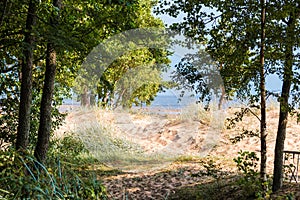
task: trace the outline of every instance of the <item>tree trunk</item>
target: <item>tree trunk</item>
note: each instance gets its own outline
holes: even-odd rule
[[[285,63],[283,75],[283,82],[281,95],[280,100],[280,113],[278,126],[276,142],[275,149],[274,168],[273,175],[273,185],[272,189],[274,193],[282,187],[283,169],[283,158],[284,144],[286,136],[286,128],[288,120],[289,108],[288,100],[290,95],[290,90],[292,81],[293,73],[293,48],[295,40],[294,35],[295,25],[295,21],[292,15],[287,23],[287,34],[285,44],[286,44],[285,55]]]
[[[221,87],[221,95],[219,99],[218,106],[218,110],[221,110],[222,108],[223,103],[226,93],[225,92],[225,88],[223,84]]]
[[[95,105],[96,107],[96,95],[92,92],[91,91],[90,98],[90,104],[89,102],[90,106],[94,107]]]
[[[40,112],[41,112],[40,117],[40,121],[38,133],[38,139],[34,154],[38,161],[42,163],[45,161],[49,145],[49,141],[51,132],[52,118],[52,103],[54,90],[54,86],[56,70],[56,58],[57,54],[55,48],[54,42],[48,41],[47,48],[46,67],[44,85],[41,103]],[[57,16],[52,16],[50,20],[50,24],[54,27],[57,25],[58,21]],[[53,0],[53,5],[59,9],[61,8],[61,0]]]
[[[16,149],[20,149],[24,150],[27,148],[28,144],[30,129],[30,115],[32,96],[32,78],[33,56],[33,51],[35,39],[33,32],[33,28],[36,23],[36,16],[37,6],[34,0],[31,0],[29,3],[27,16],[26,23],[24,43],[23,56],[21,75],[21,88],[20,101],[19,110],[18,127],[17,132]]]
[[[261,113],[260,130],[261,150],[261,163],[260,170],[261,182],[264,183],[267,181],[267,174],[266,170],[267,158],[267,148],[266,139],[267,135],[266,130],[266,98],[265,77],[265,71],[264,67],[265,63],[265,58],[264,54],[265,46],[265,11],[266,13],[265,6],[265,0],[261,0],[261,35],[260,56],[260,81],[261,103]],[[262,184],[263,195],[265,199],[265,196],[267,189],[265,184]]]
[[[225,86],[223,85],[220,86],[221,91],[221,95],[219,99],[218,106],[218,110],[221,110],[222,108],[223,102],[225,98],[226,93],[225,88]],[[223,65],[224,64],[220,63],[219,70],[220,72],[222,69]]]
[[[82,94],[81,95],[81,106],[86,107],[90,105],[90,100],[87,87],[85,87]]]

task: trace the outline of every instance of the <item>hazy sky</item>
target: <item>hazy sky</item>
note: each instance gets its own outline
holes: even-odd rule
[[[267,90],[272,91],[281,91],[282,82],[279,79],[277,75],[270,75],[266,77],[266,86]],[[180,14],[178,18],[174,18],[167,15],[157,15],[158,17],[162,19],[165,24],[169,25],[176,22],[181,21],[184,16],[184,14]],[[170,58],[172,61],[172,66],[179,62],[182,56],[179,49],[179,51],[175,52],[175,55],[171,56]]]

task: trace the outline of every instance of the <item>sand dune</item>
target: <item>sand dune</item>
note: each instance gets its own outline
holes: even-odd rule
[[[94,123],[98,123],[105,126],[113,127],[114,136],[124,138],[142,147],[146,154],[164,154],[176,156],[181,155],[185,155],[204,156],[208,155],[232,159],[237,156],[240,150],[255,151],[259,156],[260,150],[260,141],[258,137],[252,137],[246,138],[236,144],[231,144],[230,139],[236,135],[244,129],[253,130],[259,129],[259,121],[252,115],[247,115],[243,121],[237,124],[236,128],[228,130],[222,125],[226,117],[232,117],[238,109],[229,109],[220,113],[216,113],[219,111],[211,111],[206,113],[211,117],[205,117],[206,121],[201,119],[196,119],[192,112],[190,117],[186,117],[183,119],[181,113],[185,111],[178,110],[171,114],[158,114],[146,112],[148,110],[135,110],[134,112],[114,111],[108,111],[96,109],[76,109],[71,111],[67,117],[65,125],[57,131],[57,135],[61,135],[65,132],[71,132]],[[278,122],[278,109],[275,108],[268,111],[267,117],[268,119],[267,128],[268,138],[267,136],[268,146],[268,171],[272,171],[273,160],[277,126]],[[300,142],[298,132],[300,126],[294,117],[290,117],[287,130],[287,137],[285,143],[285,150],[300,150]],[[169,113],[163,112],[160,109],[160,113]]]

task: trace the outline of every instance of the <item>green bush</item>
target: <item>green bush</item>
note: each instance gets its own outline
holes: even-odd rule
[[[255,152],[241,151],[240,152],[238,157],[233,159],[235,163],[236,163],[239,170],[240,171],[242,172],[247,180],[250,179],[254,178],[259,174],[257,168],[258,163],[259,159],[256,154]]]
[[[70,156],[77,156],[85,149],[80,146],[73,146],[73,144],[79,144],[78,141],[74,140],[70,137],[67,137],[57,144],[65,145],[58,149],[52,149],[52,153],[57,152],[61,152],[58,154],[52,154],[48,159],[52,161],[47,163],[47,167],[39,162],[28,153],[19,154],[19,153],[12,149],[7,151],[0,151],[0,199],[107,199],[106,190],[99,180],[97,180],[95,175],[90,172],[86,173],[84,177],[79,174],[80,169],[76,168],[75,163],[61,162],[60,158],[62,155],[66,158],[70,158]]]
[[[82,141],[74,136],[70,135],[68,135],[60,139],[56,139],[52,141],[50,146],[49,153],[50,160],[56,160],[54,159],[58,158],[61,160],[73,163],[77,163],[81,161],[81,155],[86,153],[88,154],[89,153],[87,149],[85,147]]]
[[[262,195],[263,193],[262,189],[262,185],[265,185],[264,186],[267,190],[265,195],[269,196],[271,192],[271,190],[269,190],[270,186],[270,181],[269,181],[262,183],[260,178],[260,174],[257,169],[259,160],[255,152],[241,151],[240,152],[238,157],[233,159],[235,163],[236,163],[238,168],[243,174],[243,178],[238,181],[240,182],[238,182],[242,187],[244,192],[244,196],[247,197],[252,196],[256,198],[257,199],[263,199]]]

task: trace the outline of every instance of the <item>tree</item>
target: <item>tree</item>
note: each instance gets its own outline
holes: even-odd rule
[[[131,84],[131,91],[128,90],[130,84],[124,80],[126,79],[126,75],[133,71],[142,71],[142,68],[136,69],[140,66],[144,66],[146,68],[156,68],[161,72],[169,62],[168,57],[167,59],[168,54],[165,50],[153,48],[141,48],[139,44],[133,49],[134,42],[130,41],[124,43],[125,42],[121,40],[129,37],[125,34],[127,29],[122,29],[118,26],[115,37],[111,37],[107,40],[95,47],[89,55],[87,60],[83,64],[82,70],[77,80],[77,84],[75,88],[77,94],[83,97],[88,97],[88,93],[94,93],[98,95],[98,104],[105,107],[115,107],[120,105],[124,107],[131,107],[133,103],[139,104],[141,101],[145,101],[149,103],[149,100],[153,100],[158,90],[159,81],[154,84],[144,85],[149,93],[141,95],[142,91],[141,88],[138,95],[136,84]],[[152,15],[151,10],[154,3],[153,1],[141,1],[136,3],[134,9],[130,10],[130,18],[126,23],[131,24],[133,29],[131,30],[145,29],[148,27],[155,27],[159,28],[163,27],[162,21]],[[143,41],[140,37],[135,41],[149,43],[149,41]],[[109,59],[113,57],[115,53],[118,56],[113,60]],[[121,39],[119,41],[109,41],[115,38]],[[149,75],[144,73],[142,75],[144,79]],[[86,98],[82,98],[80,102],[85,102]],[[160,79],[156,73],[156,81]],[[160,70],[155,66],[161,66]],[[129,48],[124,48],[127,44]],[[137,85],[141,86],[141,82]]]
[[[265,64],[264,60],[265,58],[264,54],[265,46],[265,14],[266,16],[265,0],[261,0],[260,2],[261,10],[261,31],[260,35],[261,39],[260,50],[260,109],[261,113],[260,122],[260,130],[261,152],[261,158],[260,173],[262,185],[263,194],[264,198],[266,197],[266,193],[267,189],[265,184],[263,184],[267,182],[267,165],[266,167],[267,161],[267,141],[266,124],[267,126],[266,119],[266,96],[265,75]]]
[[[161,75],[162,71],[166,68],[169,62],[167,58],[167,52],[163,50],[147,48],[143,48],[141,49],[133,50],[115,60],[101,75],[99,83],[97,87],[97,92],[99,99],[99,103],[103,106],[110,106],[114,108],[121,106],[124,108],[131,108],[133,104],[139,105],[143,102],[149,105],[153,101],[156,94],[160,91],[164,84]]]
[[[40,162],[44,162],[46,158],[47,150],[48,152],[49,141],[51,130],[51,122],[52,114],[51,116],[52,104],[52,98],[54,91],[55,72],[57,67],[57,61],[56,63],[57,56],[58,46],[55,42],[59,41],[62,35],[57,35],[52,33],[51,30],[55,30],[55,28],[61,28],[58,22],[60,11],[62,7],[62,3],[61,0],[53,0],[53,13],[51,18],[50,16],[50,26],[49,31],[51,37],[48,38],[47,45],[46,69],[45,73],[44,88],[42,93],[41,110],[40,121],[38,135],[38,139],[37,144],[35,150],[35,156]],[[87,25],[92,22],[100,22],[95,18],[90,21],[86,21]],[[107,37],[109,36],[105,33],[103,33],[106,35],[99,34],[96,38]],[[94,9],[96,9],[98,4],[93,4],[93,2],[90,2],[89,6],[93,6]],[[89,17],[94,10],[90,10],[88,7],[87,14]],[[90,41],[88,48],[90,49],[93,47]],[[99,30],[95,30],[94,34],[99,33]],[[85,89],[85,97],[87,93]],[[121,8],[125,6],[121,5]],[[119,27],[113,27],[114,29]],[[128,10],[130,11],[131,6]],[[100,32],[102,31],[100,28]],[[93,25],[96,26],[96,24]],[[105,24],[102,25],[105,26]],[[58,36],[56,37],[52,36]]]
[[[42,163],[45,161],[48,149],[51,130],[52,120],[52,103],[54,91],[54,86],[56,70],[57,63],[56,62],[57,56],[55,43],[53,41],[49,41],[47,45],[46,56],[46,67],[44,85],[42,96],[40,114],[39,128],[38,133],[38,138],[34,154],[38,161]],[[58,14],[53,13],[49,23],[53,28],[57,26],[59,18]],[[53,7],[58,10],[61,10],[62,0],[53,0]]]
[[[282,175],[284,142],[286,133],[286,127],[288,114],[296,108],[298,97],[298,84],[299,76],[295,71],[299,67],[296,50],[298,49],[299,41],[296,37],[299,31],[299,3],[296,1],[275,1],[271,0],[263,7],[264,2],[246,1],[240,1],[233,3],[230,1],[204,1],[200,2],[191,0],[189,1],[177,1],[173,3],[167,1],[163,1],[168,7],[162,10],[175,17],[182,11],[186,14],[182,23],[178,23],[173,25],[184,33],[201,41],[208,41],[208,49],[212,56],[217,62],[222,63],[222,67],[221,74],[223,78],[225,87],[227,92],[234,92],[241,97],[251,97],[250,103],[255,107],[258,102],[261,109],[261,153],[262,158],[261,163],[261,172],[262,180],[265,180],[265,136],[265,101],[264,76],[271,74],[277,74],[282,81],[282,86],[281,97],[279,98],[280,106],[280,113],[275,152],[273,190],[274,191],[278,190],[282,184]],[[291,93],[294,95],[290,104],[289,98]],[[254,85],[255,95],[251,94],[251,90]],[[261,33],[257,32],[261,24]],[[213,9],[210,13],[206,10]],[[264,11],[266,16],[264,21]],[[267,93],[272,95],[272,91]]]
[[[298,46],[300,41],[296,38],[299,33],[299,28],[300,6],[299,2],[295,1],[280,1],[278,2],[272,2],[274,7],[279,8],[281,7],[281,19],[279,19],[284,25],[279,27],[281,31],[283,38],[282,45],[283,49],[282,51],[284,58],[282,59],[284,63],[283,72],[283,81],[281,93],[281,97],[279,98],[280,106],[280,110],[278,126],[276,142],[275,149],[274,170],[273,175],[273,185],[272,189],[274,192],[278,190],[282,187],[283,171],[283,157],[284,145],[286,134],[286,128],[288,120],[288,116],[292,109],[294,109],[289,103],[289,98],[291,93],[291,89],[292,83],[298,84],[300,78],[296,76],[294,71],[295,65],[297,69],[297,57],[294,51]],[[294,85],[293,91],[298,90],[298,87]]]
[[[21,76],[21,90],[20,103],[19,112],[18,131],[17,135],[16,148],[19,149],[26,150],[28,144],[30,129],[30,114],[32,95],[32,78],[33,56],[35,38],[35,34],[33,30],[36,23],[37,4],[34,0],[30,0],[28,7],[27,18],[26,23],[24,43],[23,50],[22,69]]]
[[[17,146],[27,147],[28,142],[31,148],[35,146],[36,142],[40,118],[45,119],[43,116],[39,117],[40,109],[40,102],[43,92],[44,73],[49,74],[45,69],[46,51],[51,52],[48,44],[53,43],[57,54],[56,67],[57,73],[55,79],[55,87],[53,91],[54,95],[52,100],[46,102],[51,102],[53,109],[49,112],[48,108],[43,108],[42,115],[48,115],[50,113],[55,120],[52,121],[51,132],[61,123],[64,115],[58,112],[58,106],[62,103],[63,97],[67,96],[70,89],[74,84],[74,77],[80,65],[90,50],[105,38],[116,33],[119,29],[134,28],[135,24],[130,23],[132,16],[130,14],[135,8],[136,1],[118,1],[114,2],[108,1],[99,2],[91,1],[73,1],[65,0],[60,13],[60,23],[53,27],[50,20],[52,13],[57,14],[58,9],[49,2],[37,2],[28,0],[25,4],[18,1],[5,1],[0,3],[1,7],[5,8],[0,14],[2,26],[0,28],[0,70],[1,108],[2,112],[0,117],[1,127],[1,142],[15,144],[16,127],[23,127],[16,119],[16,115],[20,114],[19,121],[26,121],[26,135],[18,134]],[[19,67],[21,65],[25,66],[26,63],[31,65],[31,72],[26,72],[32,74],[33,78],[30,83],[33,87],[26,87],[23,83],[22,90],[27,89],[26,95],[21,95],[21,104],[25,105],[23,99],[32,104],[32,107],[26,107],[26,112],[17,112],[19,107],[18,102],[20,94],[20,87],[19,78],[23,75],[23,81],[28,80],[28,76],[22,72]],[[29,13],[28,18],[34,16],[35,23],[26,25],[26,17],[25,12]],[[28,2],[34,5],[36,13],[29,12]],[[29,37],[31,43],[26,42]],[[24,34],[26,37],[23,43]],[[25,53],[31,56],[24,56]],[[29,59],[30,62],[24,62]],[[31,92],[27,91],[31,88]],[[26,114],[26,118],[22,117]]]

